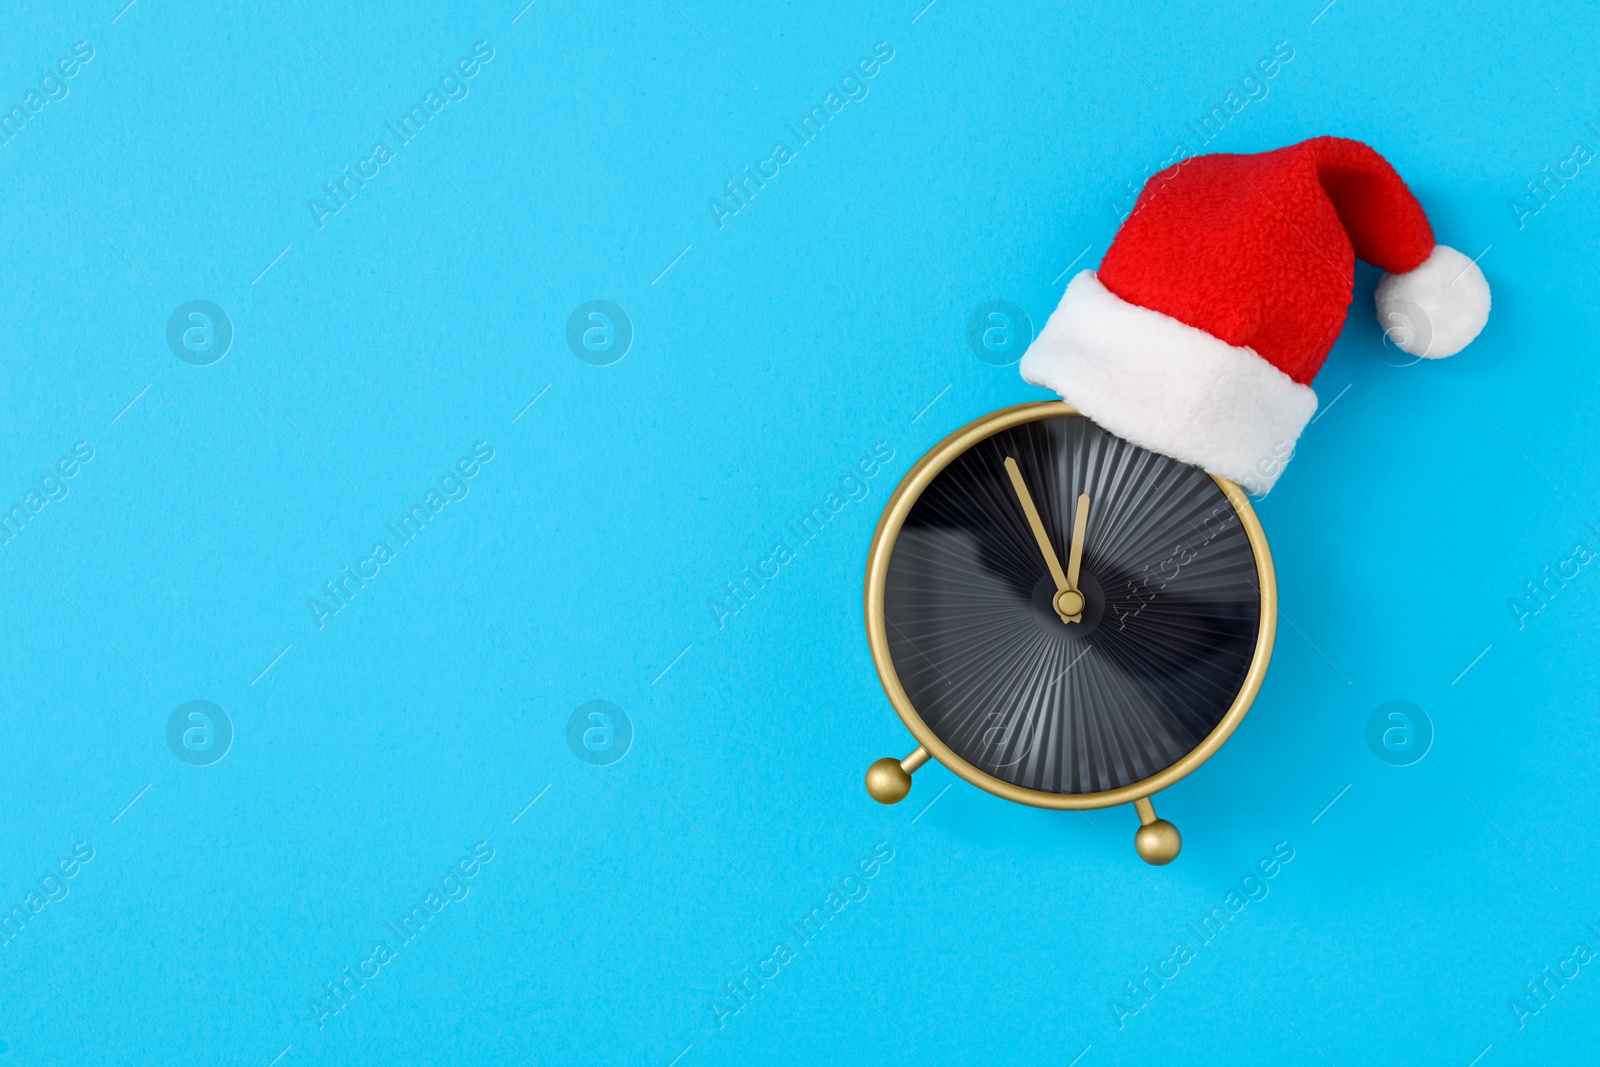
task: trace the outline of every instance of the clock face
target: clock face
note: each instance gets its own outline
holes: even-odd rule
[[[1041,418],[1005,429],[972,445],[935,475],[911,507],[893,544],[885,576],[882,614],[894,670],[915,711],[938,738],[977,769],[1016,786],[1054,794],[1095,794],[1143,781],[1177,762],[1210,736],[1240,694],[1255,657],[1262,599],[1255,556],[1241,517],[1216,481],[1200,469],[1129,444],[1076,415]],[[1022,495],[1006,468],[1011,457],[1062,571],[1068,568],[1080,493],[1089,497],[1075,590],[1082,596],[1079,621],[1064,622],[1057,598],[1061,584],[1032,529]]]

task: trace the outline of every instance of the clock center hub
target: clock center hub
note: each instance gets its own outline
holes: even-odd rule
[[[1057,593],[1053,601],[1053,605],[1058,614],[1064,616],[1080,615],[1086,602],[1082,593],[1076,590],[1062,590]]]
[[[1030,593],[1030,613],[1036,626],[1053,636],[1082,639],[1096,629],[1105,613],[1105,600],[1099,583],[1093,575],[1084,570],[1080,572],[1077,591],[1058,592],[1051,576],[1046,572]],[[1082,621],[1069,624],[1062,621],[1061,614],[1081,614]],[[1060,611],[1058,607],[1063,609],[1076,607],[1078,610]]]

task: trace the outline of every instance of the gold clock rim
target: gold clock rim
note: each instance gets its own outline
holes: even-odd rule
[[[1256,562],[1261,603],[1260,624],[1253,658],[1240,691],[1224,716],[1201,743],[1169,767],[1145,779],[1115,789],[1085,794],[1059,794],[1017,786],[979,769],[951,750],[924,722],[901,685],[890,654],[883,611],[884,591],[889,560],[903,523],[924,490],[948,464],[982,440],[1020,424],[1060,416],[1083,417],[1074,407],[1062,401],[1037,401],[1015,405],[986,414],[951,433],[928,451],[904,476],[887,503],[874,532],[868,554],[864,599],[867,635],[878,676],[892,706],[908,730],[929,754],[966,781],[1004,799],[1037,807],[1061,810],[1080,810],[1116,806],[1156,794],[1191,773],[1214,754],[1239,725],[1259,691],[1267,671],[1275,638],[1277,595],[1275,573],[1264,530],[1245,492],[1231,481],[1211,475],[1241,519]]]

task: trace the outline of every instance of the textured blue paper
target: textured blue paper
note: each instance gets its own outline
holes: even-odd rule
[[[1600,602],[1596,323],[1600,94],[1593,10],[1505,3],[977,4],[508,3],[459,5],[109,0],[92,4],[12,3],[0,16],[1,130],[0,506],[25,520],[0,549],[4,707],[0,1064],[1078,1064],[1540,1064],[1591,1059],[1600,1002],[1596,690]],[[1282,608],[1272,672],[1242,728],[1207,765],[1156,800],[1186,839],[1179,862],[1152,870],[1133,859],[1131,809],[1056,814],[1007,804],[929,765],[899,807],[872,804],[861,785],[868,762],[912,747],[877,683],[861,624],[861,575],[870,532],[893,485],[926,448],[972,417],[1044,394],[967,336],[973,310],[1007,300],[1041,326],[1073,271],[1097,264],[1144,176],[1184,150],[1257,151],[1328,132],[1367,140],[1396,164],[1448,243],[1479,259],[1495,293],[1488,330],[1458,358],[1416,364],[1382,342],[1362,266],[1349,324],[1315,385],[1324,408],[1261,514],[1277,563]],[[774,545],[833,491],[838,512],[805,544]],[[1422,709],[1402,720],[1368,720],[1391,700]],[[807,143],[795,129],[817,107],[827,122]]]

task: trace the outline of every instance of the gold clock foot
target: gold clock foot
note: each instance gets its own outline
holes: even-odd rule
[[[921,745],[903,760],[890,757],[878,759],[870,766],[865,779],[867,791],[874,800],[887,805],[896,803],[908,795],[912,783],[911,774],[929,760],[929,753]]]
[[[1135,836],[1135,847],[1140,857],[1151,865],[1164,865],[1173,861],[1181,852],[1182,841],[1180,833],[1171,822],[1157,817],[1152,804],[1148,798],[1140,798],[1134,803],[1142,824]]]

